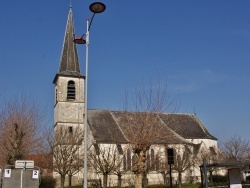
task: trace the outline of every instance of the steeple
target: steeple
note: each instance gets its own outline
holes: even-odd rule
[[[74,29],[73,16],[72,9],[70,5],[70,8],[67,21],[66,29],[64,39],[63,47],[62,51],[60,64],[59,71],[59,75],[72,76],[82,76],[80,73],[80,68],[79,64],[77,51],[76,44],[73,42],[75,33],[74,34]]]

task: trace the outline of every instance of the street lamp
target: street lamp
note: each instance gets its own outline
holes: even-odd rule
[[[90,28],[95,15],[95,14],[104,12],[106,8],[105,4],[104,4],[100,2],[94,2],[96,3],[92,3],[89,7],[90,11],[93,12],[92,18],[91,19],[89,24],[88,21],[89,23],[89,19],[87,19],[87,29],[86,33],[85,33],[81,36],[74,39],[74,42],[77,44],[84,44],[88,45],[88,39],[89,39],[88,37]],[[86,36],[86,40],[82,37]]]
[[[88,118],[87,111],[87,105],[88,99],[87,101],[88,91],[88,55],[89,37],[89,33],[92,22],[94,18],[95,14],[104,12],[106,8],[106,7],[103,3],[99,2],[94,2],[96,3],[92,3],[89,7],[90,11],[93,12],[92,18],[91,18],[90,23],[88,18],[87,20],[87,31],[81,36],[74,39],[74,43],[79,44],[86,44],[86,67],[85,72],[86,70],[85,77],[85,99],[84,97],[85,105],[84,110],[85,110],[84,129],[84,186],[82,187],[87,188],[87,145],[87,116]],[[86,39],[83,38],[85,35]]]

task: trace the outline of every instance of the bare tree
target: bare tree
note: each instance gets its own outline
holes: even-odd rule
[[[125,171],[123,171],[122,172],[121,167],[119,167],[112,172],[116,175],[117,175],[117,187],[120,188],[122,187],[122,177],[125,173]]]
[[[125,173],[126,174],[127,171],[126,166],[126,156],[124,153],[122,156],[118,158],[118,163],[117,168],[114,169],[113,172],[116,176],[117,175],[118,180],[117,185],[118,188],[121,188],[122,186],[122,177]]]
[[[222,144],[221,149],[222,151],[225,156],[225,160],[231,162],[243,162],[247,161],[250,153],[250,145],[249,140],[239,137],[241,136],[234,135],[224,142]]]
[[[0,142],[1,162],[2,165],[9,164],[14,164],[15,160],[20,159],[24,159],[27,155],[42,152],[44,144],[43,127],[44,129],[43,121],[45,116],[39,105],[32,101],[24,98],[20,99],[16,98],[15,99],[5,103],[0,114]]]
[[[164,163],[161,163],[162,166],[156,171],[160,173],[163,179],[163,183],[164,187],[166,187],[168,183],[168,176],[170,172],[170,168],[169,165],[163,162]]]
[[[55,129],[54,138],[52,137],[48,138],[51,149],[53,152],[53,166],[54,172],[56,172],[60,175],[61,181],[61,187],[63,188],[65,183],[65,179],[68,174],[69,182],[69,186],[71,186],[71,182],[72,176],[79,172],[82,169],[83,165],[83,155],[80,149],[83,141],[83,132],[80,127],[59,127]]]
[[[201,164],[202,164],[204,160],[209,164],[216,163],[223,161],[224,157],[221,152],[217,147],[211,147],[209,148],[201,148],[197,155],[195,155],[193,160],[194,164],[195,167],[199,168]],[[211,183],[213,181],[212,177],[212,173],[217,169],[215,168],[212,167],[208,168],[210,180]]]
[[[143,185],[141,185],[145,188],[147,180],[146,182],[147,175],[149,172],[156,171],[156,172],[161,174],[164,182],[164,186],[167,186],[167,176],[169,173],[169,169],[168,160],[164,145],[160,145],[156,144],[158,145],[152,145],[148,151],[146,153],[146,165],[145,170],[143,176],[143,181],[142,179]]]
[[[190,149],[188,145],[178,145],[174,146],[174,161],[173,170],[175,170],[178,174],[178,183],[179,187],[182,187],[182,173],[184,172],[192,166],[192,159],[191,161],[192,154],[191,147]]]
[[[95,148],[95,149],[90,150],[88,154],[89,158],[89,163],[90,163],[92,168],[98,173],[101,173],[103,176],[103,187],[106,188],[107,188],[107,185],[108,175],[115,171],[118,171],[118,167],[120,169],[122,162],[122,158],[119,154],[117,147],[115,144],[103,144],[100,146],[99,147],[96,143]]]
[[[159,117],[159,114],[166,110],[166,98],[167,94],[166,91],[166,87],[161,88],[161,84],[158,83],[157,88],[151,86],[150,90],[146,90],[142,87],[136,90],[134,99],[133,108],[134,112],[128,109],[128,97],[126,97],[125,107],[125,111],[121,119],[120,118],[122,128],[126,136],[129,140],[134,156],[132,171],[133,171],[135,175],[135,188],[142,188],[142,183],[143,175],[146,171],[146,163],[147,159],[146,154],[150,147],[152,145],[158,142],[162,139],[167,137],[166,132]]]
[[[168,163],[168,159],[166,149],[166,148],[165,146],[163,151],[158,150],[155,156],[155,170],[162,175],[163,180],[163,184],[165,188],[166,187],[168,182],[168,179],[167,175],[168,176],[170,172],[170,167]]]
[[[9,134],[9,139],[4,139],[2,148],[3,147],[7,153],[6,160],[7,164],[9,164],[14,165],[16,160],[19,160],[24,159],[25,155],[27,155],[27,151],[24,150],[24,141],[25,133],[21,126],[20,128],[18,125],[19,124],[13,124],[14,128],[11,128]]]
[[[26,157],[25,156],[25,160],[33,160],[35,164],[35,166],[38,166],[39,167],[41,171],[41,175],[43,176],[47,176],[53,173],[53,154],[50,152],[46,152],[38,154],[33,154]]]

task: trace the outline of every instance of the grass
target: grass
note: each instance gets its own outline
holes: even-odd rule
[[[184,184],[183,183],[182,188],[201,188],[201,187],[200,183],[196,184]],[[214,183],[213,185],[209,185],[209,187],[213,187],[215,188],[220,186],[222,187],[226,187],[226,188],[228,187],[228,183],[226,182],[222,183]],[[169,185],[165,187],[162,185],[150,185],[145,188],[170,188],[170,186]],[[243,182],[242,187],[243,188],[250,188],[250,182]],[[83,186],[81,185],[77,185],[79,186],[75,186],[67,187],[68,188],[83,188]],[[174,183],[173,188],[178,188],[178,185],[175,185]],[[128,187],[122,187],[125,188],[135,188],[132,186]],[[118,188],[116,187],[111,187],[114,188]]]
[[[182,188],[200,188],[200,184],[184,184],[183,183]],[[162,185],[151,185],[146,187],[147,188],[170,188],[170,186],[165,187]],[[67,188],[80,188],[84,187],[81,185],[76,186],[66,187]],[[173,185],[173,188],[178,188],[178,185]],[[124,187],[127,188],[134,188],[132,187]],[[116,187],[111,187],[114,188],[118,188]]]

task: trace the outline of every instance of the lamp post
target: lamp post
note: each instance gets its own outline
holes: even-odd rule
[[[86,188],[87,188],[87,146],[88,148],[87,139],[87,119],[88,115],[87,111],[88,95],[88,60],[89,62],[88,55],[89,37],[89,33],[93,19],[94,19],[95,14],[104,12],[106,8],[106,7],[103,3],[99,2],[94,2],[96,3],[92,3],[89,7],[90,11],[94,13],[93,14],[91,20],[87,19],[87,28],[86,33],[85,33],[80,37],[75,38],[74,41],[77,44],[86,44],[86,65],[85,72],[86,70],[85,77],[85,95],[84,100],[85,104],[84,109],[85,113],[84,124],[84,183],[83,187]],[[85,35],[86,39],[83,38]]]

